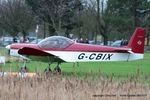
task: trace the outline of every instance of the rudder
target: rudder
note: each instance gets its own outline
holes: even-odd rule
[[[143,54],[144,53],[144,49],[145,37],[146,30],[143,28],[136,28],[136,29],[130,40],[128,44],[128,47],[131,48],[132,52],[137,53]]]

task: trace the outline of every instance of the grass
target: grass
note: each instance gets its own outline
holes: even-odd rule
[[[27,65],[29,72],[40,72],[40,74],[39,75],[32,78],[11,77],[7,77],[1,76],[0,79],[0,100],[54,100],[85,100],[83,99],[90,100],[101,100],[99,99],[106,100],[148,100],[150,97],[150,53],[145,53],[144,58],[143,60],[134,61],[128,62],[111,62],[83,63],[79,63],[80,68],[79,66],[78,68],[76,63],[76,65],[75,74],[73,71],[73,63],[65,63],[61,64],[62,74],[57,76],[52,74],[49,78],[43,74],[42,73],[47,66],[48,64],[47,63],[37,62],[28,62]],[[18,66],[19,68],[24,65],[23,64],[22,60],[17,58],[11,57],[7,55],[7,51],[4,49],[0,51],[0,55],[6,56],[7,57],[7,61],[6,65],[2,64],[1,65],[2,70],[7,71],[18,71]],[[57,64],[52,64],[51,66],[52,70],[56,65]],[[143,82],[145,83],[147,84],[143,84]]]
[[[106,77],[109,78],[113,75],[114,76],[114,80],[118,80],[118,77],[120,77],[119,81],[120,80],[123,80],[130,76],[134,76],[139,75],[143,77],[144,77],[150,74],[150,53],[145,53],[144,55],[144,59],[135,61],[125,62],[93,62],[79,63],[79,67],[78,67],[76,62],[75,72],[79,78],[83,79],[87,73],[92,73],[98,76],[98,75],[102,74]],[[0,51],[1,53],[2,51],[1,55],[4,55],[10,59],[8,60],[13,60],[9,62],[11,63],[6,63],[5,67],[3,64],[0,65],[4,66],[3,69],[4,71],[8,71],[10,70],[14,72],[18,71],[18,66],[20,69],[23,65],[22,59],[19,64],[18,62],[18,58],[14,58],[8,57],[8,56],[5,49],[1,50]],[[29,72],[40,72],[40,73],[44,72],[44,70],[48,65],[47,63],[37,62],[35,62],[31,61],[26,64],[28,68]],[[62,63],[61,66],[62,72],[68,77],[72,77],[74,74],[73,63]],[[53,70],[56,65],[57,64],[52,64],[51,66],[52,70]],[[91,77],[90,74],[89,76]]]
[[[63,78],[62,77],[58,78],[54,76],[52,77],[48,77],[48,78],[42,75],[37,77],[32,78],[28,78],[8,77],[0,77],[0,100],[102,100],[143,100],[148,100],[150,96],[150,85],[145,84],[141,84],[134,82],[127,82],[129,83],[124,82],[120,83],[116,83],[101,81],[97,84],[92,82],[88,82],[86,79],[82,80],[69,79]]]

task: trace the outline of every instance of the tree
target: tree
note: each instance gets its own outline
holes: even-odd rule
[[[110,31],[111,34],[108,36],[115,37],[113,36],[117,37],[117,39],[125,38],[128,39],[126,38],[130,39],[129,38],[137,26],[138,27],[146,27],[142,25],[144,24],[143,23],[140,19],[144,17],[142,16],[141,15],[137,10],[142,10],[147,9],[146,4],[147,6],[148,2],[147,0],[124,0],[126,1],[120,0],[108,0],[107,5],[106,11],[105,12],[108,16],[109,17],[104,17],[109,20],[108,22],[110,26],[111,24],[112,29]]]
[[[108,37],[107,32],[107,28],[105,24],[106,24],[105,20],[103,19],[107,16],[105,14],[105,17],[103,17],[104,15],[103,11],[104,13],[103,8],[103,0],[101,3],[100,0],[96,0],[97,2],[97,28],[99,29],[97,29],[103,37],[104,39],[104,45],[107,45]],[[102,3],[102,11],[100,11],[100,7]]]
[[[26,5],[24,0],[8,0],[6,1],[1,1],[0,8],[0,24],[2,28],[12,36],[14,37],[18,35],[19,32],[22,32],[24,39],[27,34],[28,30],[30,30],[32,27],[34,23],[34,17],[32,12],[29,6]]]
[[[71,29],[72,30],[77,27],[81,27],[81,23],[79,26],[79,24],[75,19],[74,21],[75,14],[79,16],[80,11],[83,10],[83,7],[80,0],[75,0],[74,2],[70,3],[70,0],[69,1],[68,3],[67,1],[65,12],[64,10],[65,13],[63,17],[62,15],[62,28],[65,29],[65,33],[67,37],[69,37],[69,33],[71,33]]]
[[[32,9],[39,18],[43,21],[49,24],[49,32],[50,34],[48,35],[58,35],[60,34],[62,30],[66,30],[65,32],[67,37],[69,32],[69,31],[73,29],[74,25],[74,21],[73,23],[71,19],[74,15],[74,11],[75,13],[76,9],[78,9],[81,4],[79,0],[26,0],[28,4],[32,7]]]
[[[91,0],[90,3],[86,2],[84,2],[84,10],[79,14],[80,16],[79,20],[81,24],[82,22],[82,34],[83,38],[85,38],[89,37],[91,39],[96,41],[97,43],[96,38],[97,40],[97,32],[98,34],[97,30],[96,26],[97,27],[96,11],[95,7],[96,3]]]
[[[137,26],[138,27],[145,27],[147,26],[142,25],[146,23],[140,20],[144,18],[143,17],[137,10],[139,9],[142,10],[147,9],[150,7],[148,1],[146,0],[125,0],[127,1],[119,0],[108,0],[106,8],[104,8],[104,0],[95,0],[93,3],[93,0],[91,0],[91,2],[87,7],[89,11],[92,10],[93,16],[92,14],[91,18],[93,17],[97,20],[94,23],[95,29],[94,27],[95,33],[94,38],[95,36],[95,42],[97,41],[96,38],[97,34],[101,34],[103,36],[104,40],[104,43],[106,46],[108,38],[110,40],[122,39],[122,38],[126,39],[130,39],[129,38]],[[150,22],[148,21],[146,20],[146,22]],[[85,22],[83,25],[84,26]]]
[[[149,46],[150,38],[150,30],[149,32],[150,28],[150,2],[148,3],[144,2],[147,3],[145,5],[147,6],[143,6],[148,9],[142,10],[138,9],[137,11],[142,14],[140,15],[139,19],[141,20],[142,24],[142,26],[146,27],[146,36],[147,42],[147,46]]]
[[[109,35],[113,38],[119,39],[124,38],[130,37],[131,36],[127,34],[132,33],[133,23],[133,19],[129,6],[130,8],[129,4],[130,4],[128,0],[127,1],[117,0],[108,0],[107,4],[106,13],[108,17],[107,17],[109,21],[109,25],[110,23],[112,27],[112,30],[110,30],[111,34]],[[116,30],[116,32],[112,32],[115,30]]]
[[[105,20],[105,16],[106,17],[108,16],[103,12],[105,12],[104,7],[104,0],[94,0],[96,1],[90,0],[90,2],[88,6],[89,10],[91,10],[92,14],[91,18],[92,16],[94,19],[93,18],[94,24],[94,28],[95,32],[93,32],[94,34],[95,44],[97,41],[97,35],[100,34],[101,34],[104,40],[104,44],[107,45],[108,36],[107,32],[107,28]]]
[[[83,27],[89,25],[86,29],[87,30],[91,29],[90,30],[89,32],[91,32],[90,34],[92,33],[96,44],[97,40],[97,35],[100,34],[101,34],[104,40],[104,44],[107,45],[108,35],[108,30],[109,30],[107,22],[109,22],[107,17],[109,16],[106,12],[105,8],[104,7],[104,0],[90,0],[90,4],[89,2],[86,6],[87,12],[86,10],[88,18],[82,18],[84,19],[88,19],[84,22]],[[90,24],[87,24],[88,23]]]

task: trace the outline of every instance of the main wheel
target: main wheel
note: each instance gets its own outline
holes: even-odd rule
[[[52,71],[48,66],[44,71],[46,75],[51,74]]]
[[[26,66],[22,66],[24,67],[21,67],[20,72],[24,72],[24,73],[28,72],[28,70]]]
[[[60,66],[59,68],[58,66],[54,68],[54,74],[61,74],[61,71]]]

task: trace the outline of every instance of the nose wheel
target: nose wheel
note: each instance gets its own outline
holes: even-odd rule
[[[21,68],[19,72],[23,72],[24,73],[28,72],[28,70],[26,66],[26,61],[25,61],[23,66]]]
[[[59,73],[60,75],[62,71],[61,70],[59,66],[60,64],[59,62],[58,65],[54,68],[53,73],[58,75]],[[46,75],[51,74],[52,72],[51,68],[50,67],[50,62],[49,65],[44,71]]]
[[[48,63],[48,66],[44,71],[46,75],[51,74],[52,71],[50,67],[51,63]]]

